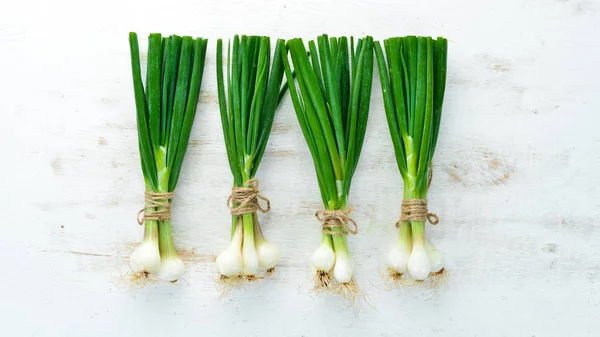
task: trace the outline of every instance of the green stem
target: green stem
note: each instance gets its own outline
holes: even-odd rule
[[[333,243],[333,246],[336,256],[349,256],[349,249],[348,251],[346,236],[344,235],[331,235]]]
[[[406,145],[405,152],[406,150],[407,168],[407,175],[405,180],[404,189],[404,198],[412,199],[413,198],[417,198],[416,181],[417,183],[417,165],[418,161],[417,157],[414,152],[412,138],[409,136],[405,136],[404,139]]]
[[[155,221],[151,220],[148,220],[144,221],[144,232],[143,241],[155,242],[156,244],[158,241],[158,223]],[[152,188],[151,184],[147,179],[145,182],[146,190],[148,191],[152,190]],[[146,203],[146,206],[148,206],[148,203]]]
[[[175,249],[174,241],[173,240],[171,228],[171,223],[169,219],[165,221],[159,222],[159,249],[161,257],[161,260],[165,260],[173,258],[178,258],[178,255]]]
[[[338,200],[342,201],[343,191],[343,181],[341,180],[336,180],[336,184],[337,196]]]
[[[243,237],[244,235],[243,245],[251,244],[254,245],[254,223],[252,213],[247,213],[249,214],[245,214],[242,216],[243,222]]]
[[[333,246],[332,239],[332,235],[328,234],[323,234],[322,237],[321,244],[325,244],[329,247],[331,247]]]
[[[254,213],[242,214],[243,227],[244,243],[250,241],[254,244],[254,218],[253,220]],[[249,175],[252,165],[252,159],[247,155],[244,161],[245,167],[245,171],[241,174],[245,182],[252,178]]]
[[[247,180],[251,179],[251,173],[253,166],[253,156],[251,155],[245,155],[244,160],[244,173],[243,171],[244,184]]]
[[[157,243],[159,234],[158,231],[158,226],[157,222],[152,220],[147,220],[149,221],[145,221],[145,224],[143,241]]]
[[[258,218],[256,213],[252,213],[253,223],[253,228],[255,235],[255,247],[257,247],[262,244],[266,241],[262,232],[262,230],[258,221]]]
[[[175,249],[174,241],[172,235],[171,224],[170,220],[158,221],[159,248],[161,259],[165,259],[178,258],[178,255]],[[166,165],[166,150],[162,145],[157,153],[156,162],[158,174],[159,188],[159,192],[167,192],[169,183],[170,173]]]
[[[411,221],[411,227],[412,233],[413,245],[423,245],[425,241],[425,239],[424,222],[420,221]]]
[[[406,148],[408,169],[407,176],[404,185],[404,199],[419,199],[426,198],[427,190],[421,192],[417,187],[417,156],[413,155],[412,138],[408,137],[404,138],[409,140]],[[425,242],[424,222],[420,221],[410,221],[410,225],[407,223],[403,224],[403,227],[406,227],[404,234],[401,227],[400,240],[406,239],[410,235],[410,231],[412,231],[412,235],[413,245],[421,245]]]
[[[400,229],[399,242],[401,246],[411,245],[412,243],[412,234],[411,225],[409,222],[405,221],[400,224]]]
[[[239,218],[240,217],[236,215],[232,215],[232,219],[231,234],[231,240],[234,236],[236,231],[237,225]]]
[[[151,220],[148,220],[144,221],[144,232],[143,241],[147,241],[151,242],[158,243],[158,225],[157,221]],[[150,191],[151,190],[152,190],[151,184],[146,179],[146,190]],[[148,206],[147,202],[145,206]]]

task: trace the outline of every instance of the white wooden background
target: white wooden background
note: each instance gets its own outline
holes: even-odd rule
[[[0,135],[3,157],[0,201],[3,218],[0,253],[5,262],[0,277],[0,325],[3,336],[525,336],[598,336],[600,332],[600,132],[598,93],[600,89],[600,2],[589,0],[419,1],[179,1],[0,1]],[[275,276],[220,298],[214,282],[216,272],[210,260],[227,245],[231,222],[225,204],[231,184],[219,121],[215,77],[215,39],[240,33],[311,39],[324,32],[334,35],[373,35],[376,39],[409,34],[444,36],[449,39],[448,83],[430,198],[431,209],[441,217],[441,224],[430,231],[431,240],[444,252],[451,278],[446,290],[433,298],[428,290],[387,290],[380,274],[381,262],[397,233],[393,225],[399,213],[402,190],[385,121],[377,72],[374,80],[370,119],[364,149],[350,195],[361,233],[349,240],[357,265],[357,280],[376,308],[364,306],[358,315],[337,296],[315,296],[311,291],[309,257],[320,242],[319,226],[312,214],[321,206],[312,162],[288,98],[280,108],[259,175],[262,192],[272,200],[273,211],[261,218],[267,237],[281,248],[281,262]],[[143,234],[134,217],[142,204],[143,185],[138,156],[127,32],[138,31],[144,50],[149,31],[210,37],[201,101],[174,205],[174,236],[187,267],[184,280],[175,284],[155,284],[136,291],[119,281],[127,269],[127,258]]]

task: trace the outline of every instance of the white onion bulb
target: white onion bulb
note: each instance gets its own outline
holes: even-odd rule
[[[222,252],[218,255],[215,262],[217,269],[221,275],[229,277],[237,276],[241,273],[243,265],[242,254],[241,250],[242,248],[242,226],[238,225],[235,232],[233,237],[228,247]]]
[[[334,277],[338,282],[343,283],[347,283],[351,281],[353,277],[354,269],[354,261],[351,256],[345,254],[341,254],[336,257],[336,261],[334,267]]]
[[[334,251],[329,242],[323,242],[313,254],[312,257],[312,264],[315,269],[319,271],[329,272],[334,266],[336,259]]]
[[[259,268],[266,270],[271,269],[275,267],[279,259],[279,250],[277,246],[265,240],[263,240],[258,246],[256,250],[258,259]]]
[[[411,252],[411,248],[409,245],[401,243],[394,246],[388,254],[387,263],[388,268],[400,274],[405,274],[408,270],[408,262]]]
[[[174,282],[181,278],[184,272],[184,265],[182,261],[176,254],[175,256],[164,259],[161,263],[161,267],[158,276],[161,280]]]
[[[417,245],[414,245],[408,261],[408,270],[412,278],[418,280],[422,280],[426,279],[429,274],[431,270],[431,266],[428,254],[422,243]]]
[[[254,242],[254,238],[247,235],[244,238],[242,246],[242,260],[243,264],[242,269],[242,274],[245,275],[252,276],[257,274],[259,268],[258,257]]]
[[[132,254],[129,260],[129,264],[132,271],[137,273],[142,272],[155,273],[159,271],[161,265],[161,261],[160,256],[158,245],[156,242],[148,241],[143,241],[136,249]]]
[[[435,273],[438,272],[444,268],[444,261],[443,254],[437,249],[432,245],[426,242],[425,247],[425,248],[428,254],[431,266],[431,273]]]

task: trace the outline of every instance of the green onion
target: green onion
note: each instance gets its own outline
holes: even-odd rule
[[[279,260],[279,249],[265,239],[258,221],[256,210],[267,211],[260,208],[257,182],[254,178],[264,153],[273,123],[275,112],[286,87],[282,87],[283,73],[282,60],[278,56],[284,47],[284,40],[278,40],[274,52],[276,56],[271,63],[271,51],[270,38],[265,36],[236,36],[228,43],[227,80],[225,85],[223,70],[223,44],[221,38],[217,42],[217,77],[219,102],[222,126],[229,163],[233,178],[234,190],[245,190],[252,194],[240,204],[240,200],[233,200],[236,192],[232,193],[232,228],[230,245],[216,258],[216,265],[222,279],[240,277],[253,278],[261,268],[271,272]]]
[[[446,78],[447,40],[441,37],[436,40],[429,37],[408,36],[391,38],[384,40],[385,55],[379,42],[375,42],[375,50],[380,76],[385,110],[396,159],[404,184],[403,216],[405,214],[404,205],[407,200],[415,201],[421,206],[419,219],[399,220],[400,232],[398,245],[394,247],[388,256],[388,267],[393,274],[400,275],[409,272],[413,279],[422,280],[433,274],[443,272],[443,255],[425,239],[425,219],[432,215],[427,213],[426,206],[427,193],[431,176],[431,164],[438,138]],[[410,217],[410,211],[406,217]]]
[[[317,289],[326,288],[332,285],[330,278],[332,272],[335,279],[341,286],[351,286],[354,282],[354,261],[347,247],[346,235],[353,231],[347,227],[348,221],[353,222],[347,215],[352,208],[346,209],[352,178],[357,166],[365,134],[370,101],[373,69],[373,39],[368,36],[359,40],[355,48],[353,38],[342,37],[336,38],[323,35],[308,43],[308,52],[302,40],[298,38],[289,40],[281,53],[295,111],[306,141],[312,155],[322,199],[325,209],[321,214],[332,214],[340,219],[328,224],[325,220],[321,245],[312,256],[312,263],[317,272],[316,285]],[[288,57],[289,50],[297,81],[294,81],[294,77]]]
[[[144,217],[145,232],[143,242],[133,253],[130,259],[130,266],[135,273],[158,273],[159,278],[170,281],[175,281],[182,276],[184,267],[175,249],[171,231],[170,206],[173,191],[175,190],[188,144],[197,106],[204,67],[207,44],[207,39],[173,35],[169,37],[163,37],[159,34],[150,34],[148,41],[148,57],[145,89],[142,80],[139,50],[137,34],[132,32],[129,36],[134,91],[135,95],[138,136],[141,164],[146,186],[146,205]]]

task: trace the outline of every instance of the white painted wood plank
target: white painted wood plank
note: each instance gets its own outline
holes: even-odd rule
[[[596,336],[600,328],[600,227],[600,138],[597,94],[600,88],[599,2],[590,0],[420,1],[179,1],[180,7],[160,1],[106,1],[94,3],[59,0],[4,2],[0,14],[0,110],[4,117],[0,132],[6,159],[1,169],[5,223],[0,238],[0,251],[7,263],[0,284],[0,321],[6,336],[158,336],[162,335],[379,336]],[[360,233],[349,241],[357,266],[357,279],[377,310],[367,306],[357,315],[336,296],[316,296],[311,292],[309,258],[319,242],[319,226],[312,215],[321,204],[312,163],[289,100],[281,106],[259,175],[262,192],[272,200],[273,210],[261,218],[267,237],[280,247],[282,260],[275,277],[220,298],[214,283],[215,271],[209,260],[226,246],[230,222],[225,203],[231,185],[216,103],[215,40],[240,33],[311,39],[322,32],[352,35],[370,34],[379,39],[394,35],[419,34],[441,35],[450,38],[448,86],[430,196],[431,209],[441,217],[441,224],[430,231],[432,241],[445,253],[451,280],[445,292],[426,302],[427,290],[386,290],[380,274],[380,264],[397,232],[393,225],[399,213],[402,185],[393,157],[376,73],[366,142],[350,195]],[[157,284],[135,291],[120,282],[129,254],[142,235],[134,216],[142,204],[143,186],[138,156],[127,35],[133,29],[143,38],[149,31],[207,36],[210,40],[200,106],[174,204],[174,235],[187,265],[186,280],[175,285]]]

